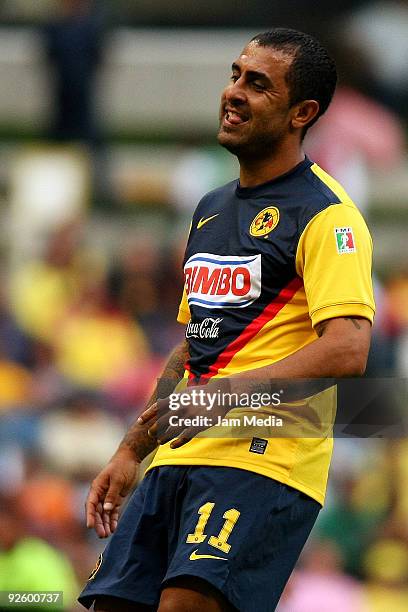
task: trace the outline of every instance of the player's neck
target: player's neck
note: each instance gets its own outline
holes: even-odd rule
[[[266,159],[255,159],[257,160],[240,159],[240,187],[253,187],[265,183],[286,173],[303,161],[305,154],[301,149],[297,149],[290,154],[280,155],[275,154],[271,157]]]

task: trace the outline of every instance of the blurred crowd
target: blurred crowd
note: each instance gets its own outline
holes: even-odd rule
[[[136,216],[134,233],[124,232],[102,258],[95,258],[92,238],[97,202],[83,213],[46,229],[38,248],[16,261],[6,248],[0,255],[0,590],[64,590],[65,610],[76,610],[75,598],[105,544],[85,529],[83,509],[89,483],[110,457],[127,428],[143,408],[169,351],[183,338],[184,329],[175,321],[182,290],[182,260],[184,244],[175,228],[191,214],[193,204],[207,190],[229,178],[227,170],[196,144],[185,148],[174,171],[167,199],[153,213],[163,221],[157,231]],[[279,605],[279,612],[398,612],[408,610],[408,438],[337,439],[326,506]],[[387,21],[399,42],[398,28],[408,20],[408,2],[368,3],[349,17],[350,41],[338,41],[341,83],[330,111],[312,131],[306,143],[307,153],[343,183],[370,220],[370,176],[378,170],[389,172],[407,162],[404,121],[407,75],[398,77],[401,61],[394,69],[394,80],[386,69],[370,78],[384,6],[388,4]],[[109,184],[97,177],[101,155],[99,126],[93,123],[91,105],[93,88],[82,90],[78,80],[86,81],[100,60],[100,47],[87,47],[96,22],[83,8],[92,2],[64,1],[65,17],[48,28],[48,59],[59,65],[59,80],[55,95],[59,110],[50,129],[55,140],[87,142],[94,157],[94,198]],[[367,377],[408,377],[408,269],[398,266],[375,275],[377,310]],[[89,50],[89,70],[67,84],[77,65],[66,61],[79,42]],[[73,121],[72,112],[85,121]],[[149,188],[157,194],[154,180]]]
[[[122,246],[115,259],[103,271],[87,259],[86,246],[81,239],[82,225],[75,221],[58,228],[46,240],[43,256],[28,262],[11,275],[3,274],[0,318],[0,590],[54,586],[63,589],[69,602],[91,570],[100,547],[99,542],[84,530],[83,509],[87,488],[90,481],[113,453],[125,430],[144,405],[159,374],[164,356],[183,337],[183,330],[175,321],[181,288],[180,248],[175,245],[170,252],[151,240],[141,238]]]

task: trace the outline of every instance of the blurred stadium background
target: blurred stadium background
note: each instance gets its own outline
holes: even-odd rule
[[[196,2],[152,0],[0,0],[0,590],[63,589],[66,610],[76,610],[75,598],[104,544],[84,529],[83,506],[90,480],[110,457],[127,426],[141,410],[165,356],[184,333],[175,320],[181,289],[181,260],[191,213],[202,193],[236,176],[236,161],[216,145],[218,101],[232,61],[248,38],[274,25],[296,27],[321,37],[337,60],[342,80],[331,109],[309,136],[305,147],[310,156],[343,182],[366,215],[374,239],[377,312],[368,377],[408,377],[408,160],[406,142],[408,114],[408,1],[375,2],[342,0],[308,3],[297,0],[236,2],[232,0]],[[337,439],[327,504],[279,607],[280,612],[400,612],[408,610],[408,439]]]

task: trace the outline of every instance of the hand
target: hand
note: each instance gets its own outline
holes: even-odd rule
[[[172,449],[180,447],[196,436],[200,432],[205,430],[216,424],[218,416],[224,416],[233,406],[218,401],[220,394],[230,389],[230,382],[222,378],[222,383],[218,381],[211,385],[190,387],[178,393],[173,393],[168,398],[159,400],[141,414],[138,420],[138,425],[148,425],[148,434],[162,445],[172,440],[170,445]],[[202,416],[201,422],[190,426],[184,421],[192,418]],[[177,404],[177,410],[169,408]],[[172,425],[170,421],[170,417],[174,417]]]
[[[135,485],[137,478],[139,463],[134,454],[130,449],[124,448],[118,450],[109,463],[93,481],[85,504],[86,512],[86,523],[88,528],[94,528],[99,538],[105,538],[111,535],[116,529],[119,516],[119,510],[132,487]]]

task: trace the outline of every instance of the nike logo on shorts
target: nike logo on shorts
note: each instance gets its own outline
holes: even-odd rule
[[[207,559],[211,559],[228,560],[228,559],[221,557],[213,555],[207,554],[197,554],[197,549],[191,553],[189,558],[190,560]]]

